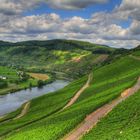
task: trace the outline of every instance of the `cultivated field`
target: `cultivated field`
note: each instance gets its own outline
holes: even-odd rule
[[[53,114],[47,117],[41,119],[36,122],[33,123],[24,127],[18,132],[14,133],[6,138],[11,140],[22,139],[32,139],[30,138],[39,139],[37,138],[50,140],[53,139],[53,140],[57,139],[62,138],[72,130],[89,114],[98,108],[118,97],[122,92],[123,91],[131,86],[135,83],[137,79],[140,74],[140,65],[139,61],[132,58],[128,57],[123,57],[120,59],[116,60],[112,63],[108,65],[102,67],[98,69],[93,72],[93,79],[90,87],[85,90],[81,95],[75,104],[61,112],[56,112]],[[34,100],[34,104],[36,102],[33,107],[32,109],[38,114],[40,114],[40,106],[37,102],[42,99],[40,98],[36,99],[38,100]],[[0,131],[4,133],[4,132],[9,129],[6,128],[12,129],[15,124],[11,122],[12,123],[9,122],[2,127]],[[68,91],[63,93],[63,95],[67,96],[67,93],[72,93],[69,88],[71,88],[70,84],[67,88],[67,90]],[[61,108],[64,104],[64,100],[65,99],[61,98],[62,105]],[[27,115],[22,119],[28,118],[29,120],[29,115]],[[21,125],[21,123],[16,123],[16,126]],[[47,103],[48,99],[43,98]],[[38,105],[38,109],[34,107]],[[52,98],[50,98],[51,103],[52,102]],[[46,108],[47,108],[45,103],[44,106]],[[74,87],[76,87],[75,82]],[[57,96],[55,95],[55,93],[53,97]],[[42,111],[46,114],[44,110]],[[55,104],[55,108],[56,110],[56,106]],[[37,115],[34,116],[37,117]],[[8,127],[11,126],[11,128]]]
[[[49,76],[46,74],[34,73],[28,73],[31,77],[39,80],[45,81],[49,79]]]
[[[10,92],[14,92],[19,90],[28,88],[33,86],[37,86],[38,82],[38,81],[39,80],[28,77],[28,75],[26,75],[26,72],[22,78],[21,75],[19,75],[20,72],[19,71],[15,69],[10,67],[6,67],[0,66],[0,76],[7,78],[5,79],[1,79],[1,81],[6,82],[7,86],[1,87],[0,94],[3,95],[1,94],[6,94]]]

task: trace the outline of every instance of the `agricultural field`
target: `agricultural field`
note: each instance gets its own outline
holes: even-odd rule
[[[1,96],[2,94],[6,94],[10,92],[18,91],[19,90],[28,88],[33,86],[37,86],[38,84],[38,79],[32,78],[29,76],[27,75],[29,74],[23,73],[23,72],[10,67],[0,66],[0,77],[1,75],[0,84],[1,88],[0,92]]]
[[[64,136],[73,129],[89,114],[98,108],[119,96],[126,88],[128,88],[134,84],[140,74],[140,65],[139,61],[129,57],[130,56],[126,56],[114,61],[113,63],[104,66],[94,71],[93,72],[94,77],[90,86],[90,87],[85,90],[75,104],[61,112],[56,112],[53,114],[47,117],[41,119],[37,122],[35,122],[22,128],[19,132],[14,133],[8,136],[7,139],[14,140],[21,138],[19,139],[32,139],[30,138],[39,139],[37,138],[44,139],[48,139],[46,140],[53,139],[58,139],[63,137]],[[15,124],[11,124],[11,125],[7,123],[6,126],[1,127],[1,132],[5,132],[9,126],[11,126],[11,130]],[[21,123],[16,123],[16,126],[20,124]],[[38,109],[34,109],[40,114],[38,111]],[[25,118],[29,116],[27,115],[26,114]],[[40,99],[36,99],[35,101],[39,100]],[[61,101],[63,102],[63,98]],[[47,98],[46,101],[47,103]]]
[[[5,79],[8,83],[8,80],[10,82],[14,82],[19,79],[19,77],[16,71],[17,70],[11,69],[13,68],[4,67],[0,66],[0,76],[7,78]]]
[[[0,140],[140,140],[140,0],[29,0],[0,0]]]
[[[63,107],[73,96],[84,84],[87,80],[87,77],[84,77],[79,80],[76,81],[65,87],[65,88],[58,91],[57,92],[45,95],[31,101],[30,107],[27,114],[23,117],[17,120],[12,120],[8,122],[6,122],[4,121],[15,117],[19,112],[19,110],[16,111],[10,114],[4,118],[3,117],[0,121],[2,124],[1,126],[0,124],[0,136],[6,133],[7,133],[12,130],[17,129],[23,126],[31,123],[34,122],[41,120],[44,118],[51,116],[51,114],[52,114],[58,111],[63,108]]]
[[[114,139],[119,140],[125,140],[123,139],[131,140],[136,139],[134,140],[139,140],[140,138],[140,129],[139,131],[140,125],[140,109],[139,111],[140,103],[140,91],[119,105],[110,113],[98,123],[96,127],[94,128],[87,134],[81,139],[84,140],[92,140],[90,139],[97,140],[106,140],[106,139],[110,140]]]
[[[39,139],[56,140],[64,138],[69,133],[79,124],[85,119],[87,115],[91,113],[120,96],[122,92],[135,84],[140,74],[140,61],[138,55],[135,55],[139,50],[130,50],[123,53],[124,49],[116,50],[105,46],[95,45],[86,42],[68,41],[57,40],[53,42],[48,42],[46,47],[43,41],[39,46],[30,45],[34,42],[21,42],[25,45],[13,44],[16,46],[8,47],[5,51],[1,48],[0,56],[4,61],[3,65],[8,65],[6,66],[0,66],[0,72],[1,76],[6,77],[5,82],[8,84],[2,83],[5,79],[1,79],[0,84],[6,86],[0,90],[0,94],[6,93],[12,90],[23,89],[31,86],[29,85],[36,86],[47,81],[51,80],[53,72],[55,74],[61,75],[60,77],[66,76],[68,80],[73,79],[72,83],[60,90],[34,99],[24,104],[18,109],[0,118],[0,138],[11,140],[24,140],[32,139],[37,140]],[[119,120],[117,126],[113,128],[116,120],[110,124],[110,118],[117,119],[121,116],[112,115],[110,114],[119,113],[119,108],[128,101],[126,100],[110,112],[107,117],[103,118],[99,124],[83,137],[83,139],[90,139],[94,135],[98,138],[99,133],[101,133],[102,139],[113,138],[117,138],[116,131],[123,135],[123,130],[120,129]],[[82,92],[71,106],[64,108],[84,86],[87,82],[89,73],[92,73],[93,77],[86,89]],[[121,128],[130,120],[131,121],[129,114],[126,122],[123,118],[130,111],[126,110],[121,118],[123,122]],[[22,71],[17,71],[15,67],[29,72],[23,72],[26,79],[25,81],[20,81]],[[4,54],[12,58],[8,64]],[[19,117],[26,107],[29,102],[29,105],[25,113]],[[106,125],[111,125],[106,131],[103,131]],[[132,112],[134,119],[138,119],[134,112]],[[124,138],[119,135],[120,139]],[[124,133],[127,133],[124,128]],[[110,130],[115,130],[109,133]],[[136,137],[139,134],[135,133]],[[128,137],[129,138],[133,137],[133,135]],[[55,46],[56,42],[59,44]],[[131,102],[133,102],[134,95]],[[133,126],[129,128],[132,130]],[[127,100],[131,100],[131,96],[130,98]],[[129,109],[133,111],[135,110],[133,109]],[[108,136],[104,134],[108,133]],[[48,75],[44,73],[49,73]],[[113,111],[118,109],[118,111]]]
[[[34,73],[28,73],[31,77],[39,80],[45,81],[51,78],[46,74]]]
[[[85,75],[89,73],[92,69],[94,67],[102,62],[104,62],[108,57],[108,55],[115,51],[115,49],[105,46],[98,45],[86,42],[69,40],[71,41],[63,40],[54,40],[50,41],[37,41],[33,42],[29,41],[30,42],[9,43],[9,46],[7,46],[7,43],[0,45],[0,59],[2,60],[0,63],[2,65],[8,65],[13,66],[24,69],[27,71],[35,72],[37,71],[41,73],[44,72],[50,72],[54,71],[58,72],[62,72],[66,73],[68,78],[70,77],[74,79]]]

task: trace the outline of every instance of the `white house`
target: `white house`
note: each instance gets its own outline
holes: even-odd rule
[[[8,79],[6,77],[2,76],[0,76],[0,79],[4,80]]]

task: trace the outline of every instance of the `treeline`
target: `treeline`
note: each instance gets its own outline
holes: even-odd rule
[[[6,88],[8,85],[7,81],[5,81],[1,79],[0,80],[0,88]]]
[[[100,45],[87,42],[82,41],[70,40],[61,40],[57,39],[55,40],[41,41],[37,41],[37,40],[21,42],[13,43],[0,41],[0,49],[2,49],[4,47],[9,47],[13,46],[15,47],[22,46],[26,46],[23,51],[23,48],[19,51],[22,51],[28,52],[29,50],[36,49],[36,47],[44,47],[48,50],[65,50],[63,51],[70,50],[79,49],[91,51],[97,53],[110,53],[116,49],[114,49],[104,45]],[[99,49],[99,46],[101,48]],[[98,51],[100,50],[101,50],[102,51]]]

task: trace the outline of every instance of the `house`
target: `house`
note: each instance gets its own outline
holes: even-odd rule
[[[0,76],[0,79],[4,80],[8,79],[6,77],[2,76]]]

